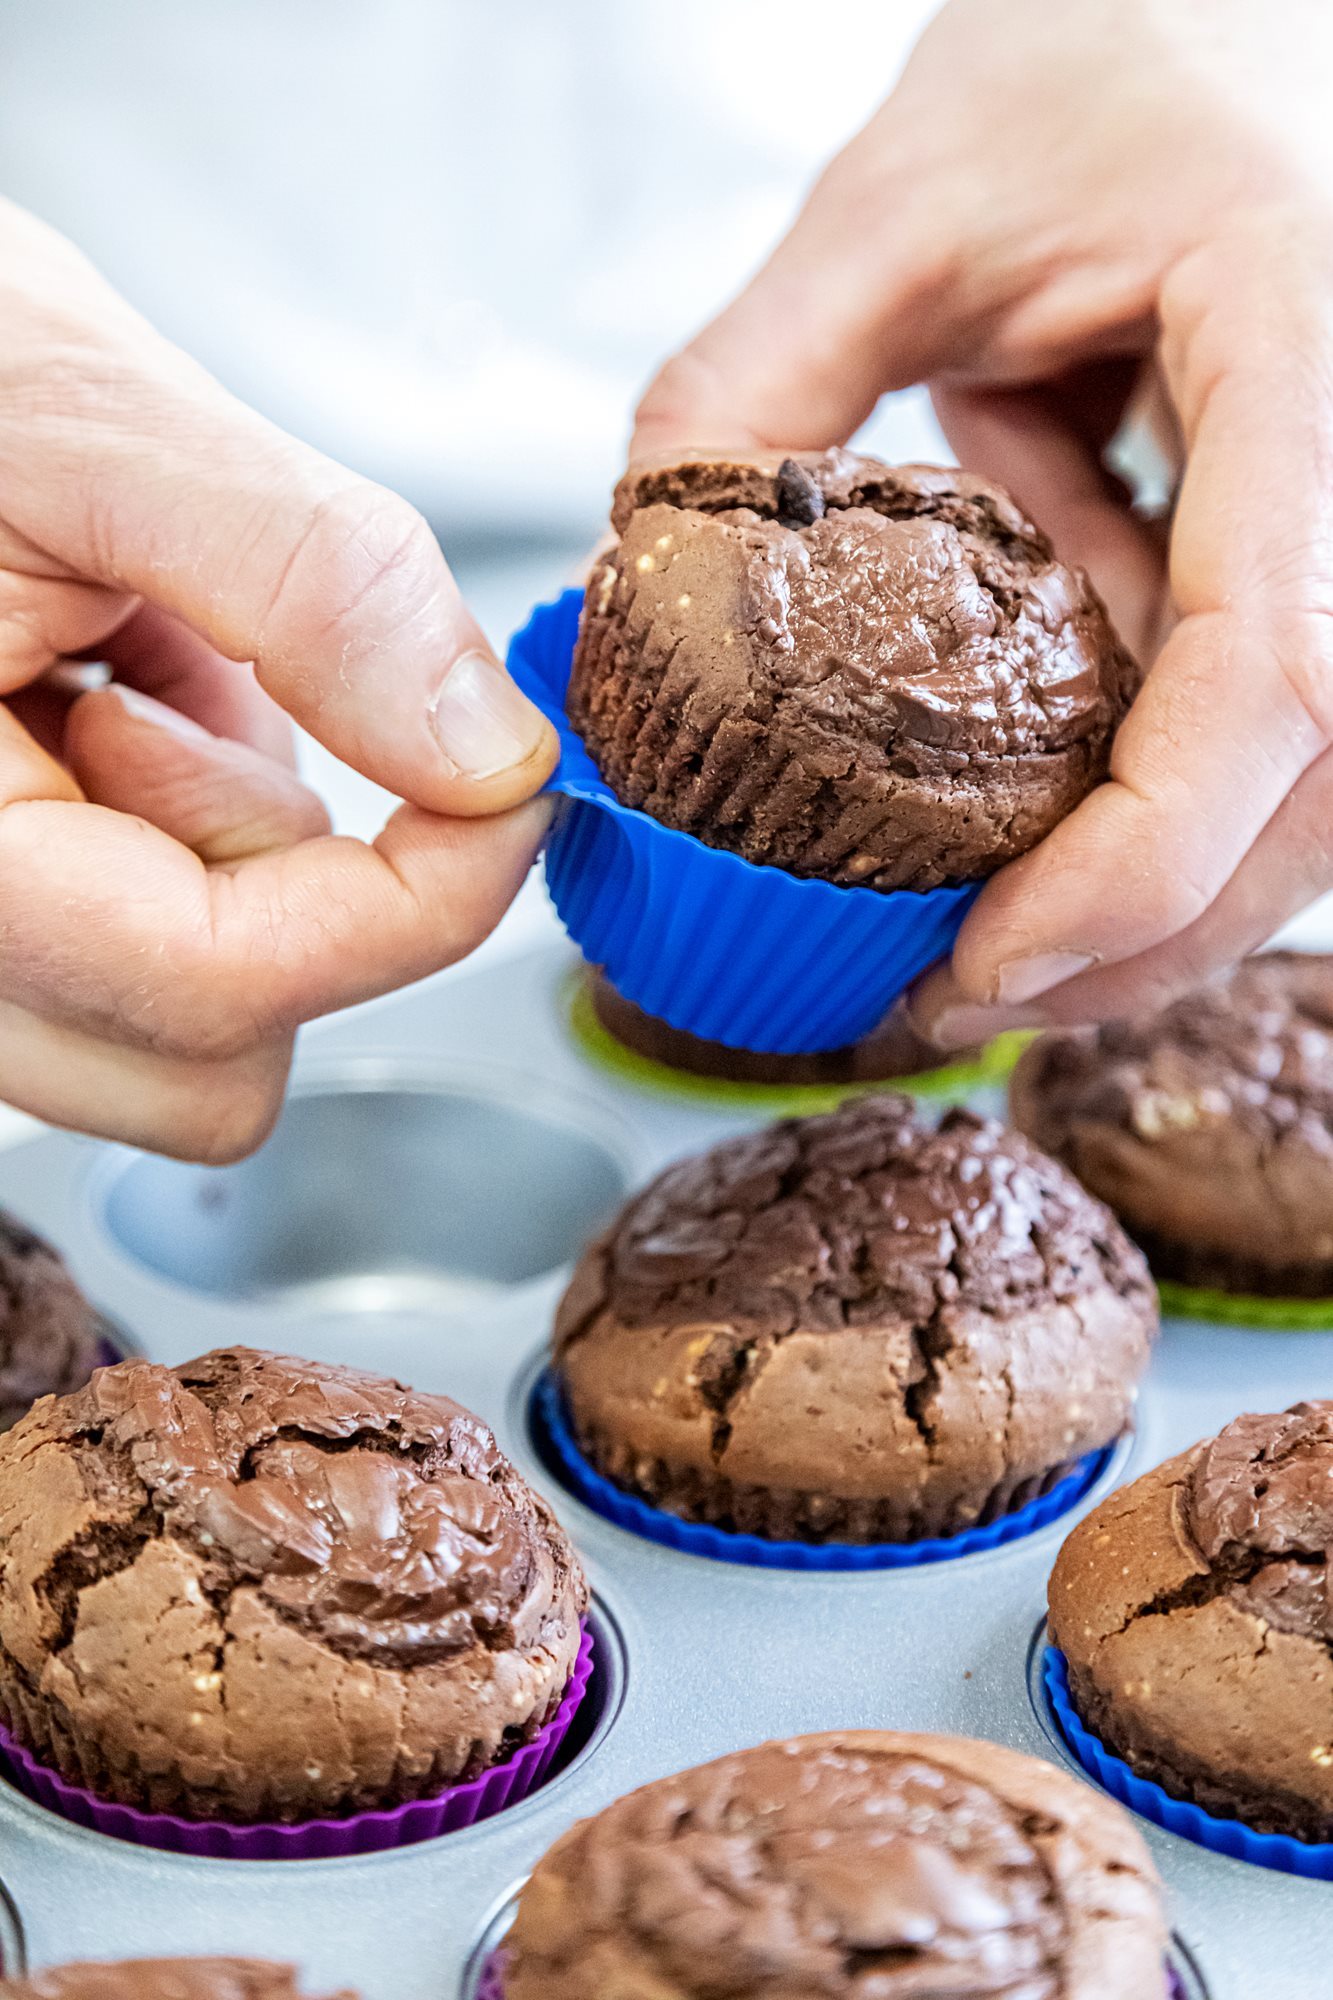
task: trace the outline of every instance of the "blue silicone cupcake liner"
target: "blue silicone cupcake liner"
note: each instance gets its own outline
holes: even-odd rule
[[[510,643],[507,665],[515,680],[551,720],[560,738],[561,758],[550,784],[564,799],[548,840],[544,865],[552,899],[572,938],[627,999],[679,1029],[725,1045],[781,1054],[810,1053],[843,1047],[869,1035],[916,976],[948,953],[980,882],[921,892],[845,888],[748,862],[625,806],[606,785],[566,715],[564,705],[583,594],[570,589],[552,604],[539,606]]]
[[[1116,1447],[1111,1445],[1089,1455],[1047,1492],[991,1522],[949,1536],[911,1542],[855,1543],[781,1541],[687,1521],[622,1490],[595,1470],[577,1446],[558,1378],[548,1368],[539,1376],[531,1396],[530,1421],[540,1454],[578,1499],[615,1525],[672,1549],[712,1560],[763,1567],[815,1571],[863,1571],[913,1567],[990,1550],[1033,1533],[1078,1503],[1102,1475]]]
[[[1047,1699],[1061,1736],[1082,1768],[1117,1800],[1156,1825],[1219,1854],[1267,1868],[1318,1880],[1333,1881],[1333,1843],[1308,1843],[1288,1836],[1257,1832],[1241,1821],[1217,1817],[1195,1804],[1175,1798],[1157,1784],[1139,1776],[1085,1727],[1072,1703],[1066,1658],[1059,1649],[1049,1645],[1042,1655],[1042,1677]]]

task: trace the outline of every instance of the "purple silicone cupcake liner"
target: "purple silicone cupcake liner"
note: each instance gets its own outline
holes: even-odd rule
[[[505,2000],[504,1969],[504,1950],[497,1950],[488,1959],[482,1968],[474,1990],[473,2000]],[[1166,2000],[1187,2000],[1186,1990],[1175,1968],[1167,1967]]]
[[[540,605],[510,643],[508,665],[514,680],[545,713],[560,737],[561,758],[547,788],[564,795],[547,841],[544,866],[552,900],[567,930],[589,961],[601,965],[621,995],[678,1029],[734,1047],[786,1054],[834,1049],[859,1041],[881,1023],[896,999],[926,967],[947,956],[980,882],[885,892],[799,877],[712,846],[622,803],[605,783],[564,708],[583,594],[570,589],[555,604]]]
[[[491,1767],[475,1779],[391,1809],[294,1824],[194,1821],[168,1814],[147,1812],[102,1799],[38,1762],[0,1725],[0,1760],[15,1785],[30,1798],[68,1820],[104,1835],[143,1846],[196,1857],[246,1860],[321,1859],[392,1850],[468,1827],[524,1799],[543,1782],[585,1696],[592,1669],[594,1645],[591,1629],[585,1624],[575,1666],[555,1715],[533,1740],[504,1762]]]
[[[504,1952],[498,1949],[487,1960],[481,1970],[475,1989],[474,2000],[504,2000]]]

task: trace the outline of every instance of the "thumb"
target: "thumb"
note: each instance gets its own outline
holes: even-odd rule
[[[18,211],[0,207],[0,258],[28,278],[7,303],[5,352],[0,357],[0,470],[6,526],[74,574],[136,593],[178,617],[233,661],[253,661],[259,681],[282,706],[338,756],[405,799],[435,812],[469,815],[503,810],[538,791],[556,760],[554,732],[508,678],[467,609],[427,523],[404,501],[297,442],[237,401],[127,309],[75,251]]]

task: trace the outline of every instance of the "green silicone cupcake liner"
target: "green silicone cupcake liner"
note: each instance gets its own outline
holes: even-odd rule
[[[598,1019],[584,971],[575,967],[563,980],[563,1008],[573,1041],[583,1056],[628,1085],[659,1095],[689,1100],[711,1108],[765,1113],[776,1117],[812,1115],[834,1110],[849,1098],[894,1090],[928,1098],[960,1098],[979,1088],[1003,1084],[1032,1035],[1012,1031],[996,1037],[977,1058],[902,1076],[839,1084],[768,1084],[696,1076],[635,1052],[617,1039]]]
[[[1298,1299],[1244,1294],[1184,1285],[1170,1280],[1157,1280],[1162,1314],[1167,1317],[1216,1322],[1276,1331],[1312,1331],[1333,1330],[1333,1299]]]

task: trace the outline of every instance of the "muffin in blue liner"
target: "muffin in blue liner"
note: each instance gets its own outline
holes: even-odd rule
[[[794,1054],[841,1048],[868,1035],[917,976],[948,953],[981,881],[923,891],[847,888],[753,863],[666,826],[617,799],[568,720],[564,705],[584,593],[572,588],[551,604],[540,605],[510,643],[507,666],[517,683],[551,720],[560,738],[561,757],[550,786],[564,797],[546,847],[545,866],[552,899],[572,938],[627,999],[676,1028],[728,1046]]]
[[[1117,1797],[1165,1828],[1219,1853],[1314,1879],[1333,1880],[1333,1665],[1329,1659],[1326,1578],[1333,1537],[1333,1399],[1307,1401],[1278,1413],[1248,1413],[1121,1488],[1075,1524],[1056,1555],[1047,1586],[1049,1655],[1043,1663],[1048,1700],[1076,1757]]]
[[[913,1564],[994,1546],[1039,1527],[1083,1496],[1128,1428],[1156,1329],[1156,1300],[1143,1261],[1102,1206],[1019,1136],[960,1107],[929,1125],[911,1099],[884,1092],[849,1100],[832,1113],[772,1123],[678,1162],[633,1196],[579,1260],[554,1317],[550,1384],[539,1389],[536,1413],[556,1469],[603,1514],[676,1547],[727,1559],[816,1568]]]
[[[621,1489],[594,1469],[578,1448],[558,1380],[550,1369],[542,1371],[531,1396],[530,1421],[539,1455],[565,1486],[596,1513],[624,1529],[677,1551],[713,1560],[765,1567],[814,1571],[863,1571],[913,1567],[991,1550],[1036,1532],[1078,1504],[1103,1476],[1115,1449],[1114,1445],[1089,1454],[1045,1491],[1009,1513],[953,1535],[911,1542],[851,1543],[774,1540],[683,1519]]]
[[[1217,1817],[1194,1803],[1173,1797],[1159,1785],[1137,1775],[1125,1761],[1108,1750],[1084,1725],[1072,1704],[1066,1658],[1058,1648],[1047,1646],[1042,1658],[1042,1679],[1050,1709],[1062,1737],[1081,1767],[1115,1799],[1164,1829],[1224,1856],[1311,1879],[1333,1881],[1333,1843],[1306,1842],[1285,1835],[1258,1832],[1238,1820]]]

